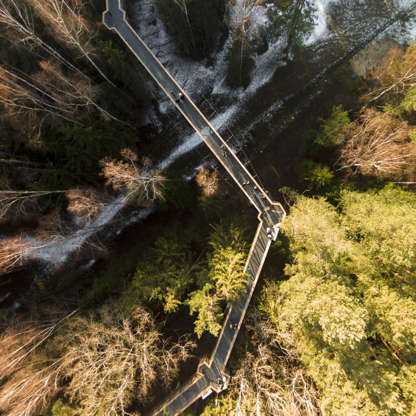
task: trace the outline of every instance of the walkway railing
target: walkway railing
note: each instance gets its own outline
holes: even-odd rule
[[[153,415],[177,415],[189,406],[199,398],[208,395],[211,391],[219,392],[227,388],[228,378],[226,366],[233,348],[272,241],[277,238],[280,223],[286,214],[281,204],[272,201],[266,192],[237,156],[235,152],[219,134],[209,121],[181,87],[159,61],[155,55],[138,35],[128,22],[123,0],[107,0],[107,9],[103,15],[103,21],[106,26],[118,34],[191,126],[197,133],[254,206],[258,212],[259,225],[246,262],[245,271],[249,277],[244,295],[237,301],[230,305],[220,334],[210,360],[199,365],[197,373],[194,378],[156,411]]]

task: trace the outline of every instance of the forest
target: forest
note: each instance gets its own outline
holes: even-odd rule
[[[244,267],[257,224],[255,213],[218,163],[200,164],[190,177],[183,162],[165,168],[159,161],[180,142],[180,130],[170,136],[146,115],[155,113],[162,125],[169,118],[158,106],[161,92],[120,39],[101,24],[104,0],[0,0],[0,323],[0,416],[84,416],[147,415],[192,375],[201,359],[209,356],[222,327],[227,306],[240,298],[248,278]],[[376,63],[357,74],[357,61],[346,60],[318,87],[323,91],[310,106],[294,116],[280,135],[276,124],[274,139],[260,152],[261,142],[247,143],[247,151],[257,162],[275,200],[282,202],[288,214],[274,243],[231,356],[229,388],[185,410],[184,415],[373,416],[416,415],[416,132],[416,43],[386,40],[386,49]],[[167,33],[175,40],[176,53],[184,59],[211,65],[218,50],[224,50],[224,86],[244,92],[255,75],[257,61],[273,42],[281,42],[281,67],[306,71],[310,53],[305,38],[312,32],[317,11],[313,1],[245,0],[241,15],[230,17],[230,9],[240,0],[154,0],[154,4]],[[256,30],[251,16],[262,9],[269,20],[268,29]],[[283,155],[278,143],[284,134],[296,143],[296,160],[289,145]],[[330,31],[340,38],[337,23],[331,20]],[[296,98],[283,102],[290,114]],[[271,88],[277,102],[282,92]],[[129,4],[127,12],[133,14],[134,2]],[[282,159],[290,169],[280,167]]]

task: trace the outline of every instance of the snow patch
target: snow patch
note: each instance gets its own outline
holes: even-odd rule
[[[175,41],[166,31],[158,13],[154,0],[140,0],[137,4],[132,22],[140,35],[158,57],[172,75],[186,90],[189,95],[195,98],[200,98],[209,91],[212,98],[225,103],[221,112],[210,121],[217,130],[231,122],[258,89],[270,81],[278,65],[282,64],[280,57],[280,52],[284,46],[279,40],[271,44],[265,53],[255,56],[256,66],[252,74],[252,80],[246,89],[231,89],[224,84],[227,66],[226,57],[232,38],[232,28],[221,50],[215,52],[211,58],[212,65],[208,65],[207,60],[198,62],[182,57],[177,53]],[[86,240],[114,219],[127,202],[125,197],[119,197],[111,204],[90,224],[75,232],[72,236],[58,241],[42,243],[41,247],[29,254],[32,257],[54,266],[63,264],[73,252],[82,247]],[[331,0],[315,0],[317,11],[314,30],[306,40],[306,44],[310,45],[328,35],[328,31],[326,11]],[[165,169],[182,156],[203,143],[199,136],[195,133],[188,136],[163,160],[157,165],[157,169]],[[254,29],[267,25],[267,8],[257,7],[251,11],[250,18]],[[124,222],[118,233],[126,226],[145,219],[153,212],[153,208],[149,207],[139,211]],[[236,0],[229,10],[230,22],[236,22],[241,16],[244,0]],[[251,124],[253,127],[260,118],[265,119],[281,105],[280,101],[275,103]],[[415,2],[408,0],[397,0],[394,5],[401,10],[406,10],[413,6]],[[160,110],[165,113],[174,109],[166,96],[160,99]],[[416,38],[416,23],[413,19],[408,25],[407,29],[410,37]],[[153,122],[158,122],[152,113],[149,117]]]
[[[127,200],[126,196],[122,196],[117,198],[114,202],[106,206],[93,222],[87,224],[82,228],[73,233],[71,236],[49,242],[41,243],[33,239],[35,248],[38,244],[38,248],[29,251],[27,257],[41,261],[56,266],[62,265],[67,260],[69,255],[81,248],[84,243],[93,235],[100,230],[114,218],[126,204]]]
[[[96,262],[96,260],[94,259],[90,259],[86,264],[81,266],[82,271],[83,270],[87,270],[91,268]]]
[[[211,122],[216,130],[221,130],[222,126],[229,124],[244,104],[258,89],[269,81],[280,62],[279,55],[282,45],[279,41],[271,44],[265,53],[255,57],[256,65],[251,82],[245,90],[241,88],[236,90],[228,88],[224,83],[226,72],[226,55],[232,39],[232,29],[222,49],[212,56],[213,66],[207,66],[207,60],[199,62],[183,57],[177,54],[175,41],[167,32],[157,10],[154,0],[141,0],[137,4],[133,18],[133,24],[142,38],[148,45],[182,87],[194,98],[199,97],[212,90],[211,95],[226,98],[229,104],[222,112],[214,117]],[[91,223],[76,231],[72,236],[56,241],[41,243],[41,247],[30,252],[30,257],[54,266],[62,265],[72,253],[81,248],[84,243],[99,230],[112,221],[125,205],[127,201],[125,197],[119,197],[105,208],[103,212]],[[157,169],[166,169],[179,158],[199,146],[203,142],[196,132],[185,138],[168,156],[157,165]],[[267,10],[263,7],[255,7],[251,12],[250,17],[253,29],[267,24]],[[236,22],[248,11],[244,9],[244,0],[236,0],[235,5],[229,9],[229,20]],[[117,232],[118,234],[128,225],[145,219],[153,212],[153,208],[146,208],[129,218]],[[316,38],[325,34],[324,14],[325,0],[316,0],[321,5],[317,28],[314,33]],[[171,111],[173,107],[167,97],[162,97],[159,105],[160,111],[164,113]],[[150,115],[152,122],[155,116]]]
[[[157,166],[157,168],[162,170],[167,168],[180,157],[194,149],[202,143],[202,139],[200,137],[196,132],[190,135],[176,148],[161,162]],[[229,123],[237,112],[239,108],[238,104],[230,107],[225,111],[215,117],[210,121],[212,125],[217,131],[221,129],[221,127]]]
[[[315,0],[315,7],[317,11],[317,16],[316,14],[314,25],[314,29],[310,36],[306,39],[304,43],[308,46],[314,43],[326,35],[328,30],[327,23],[327,16],[326,11],[329,4],[331,0]]]

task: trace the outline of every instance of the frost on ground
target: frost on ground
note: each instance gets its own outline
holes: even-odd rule
[[[153,0],[141,0],[136,3],[135,11],[131,17],[133,25],[141,37],[171,74],[186,91],[193,98],[200,96],[208,91],[208,86],[216,80],[218,74],[224,72],[221,67],[221,63],[222,59],[216,59],[214,66],[208,66],[206,60],[199,62],[183,57],[176,53],[176,47],[175,40],[166,31],[163,23],[157,11],[157,8]],[[160,99],[159,108],[161,112],[166,112],[171,109],[170,102],[166,97],[161,95]]]
[[[167,33],[159,16],[153,0],[139,0],[137,4],[136,12],[132,20],[140,35],[155,53],[168,70],[194,99],[210,92],[213,101],[217,98],[225,98],[228,103],[211,121],[214,128],[220,131],[222,127],[230,124],[233,118],[255,92],[270,80],[276,68],[281,62],[279,57],[283,46],[279,41],[270,44],[268,50],[255,58],[256,64],[250,85],[245,89],[230,90],[224,83],[226,72],[226,56],[232,37],[232,29],[222,48],[212,56],[213,65],[209,67],[205,61],[197,62],[177,55],[174,39]],[[36,259],[54,267],[60,266],[66,262],[71,255],[78,250],[96,233],[114,220],[117,215],[125,206],[127,202],[126,198],[121,196],[108,205],[96,219],[75,232],[69,237],[43,242],[32,240],[37,248],[28,253],[28,257]],[[268,23],[265,8],[257,7],[247,9],[245,0],[236,0],[235,4],[229,11],[229,17],[233,27],[238,24],[238,20],[250,13],[250,19],[253,30]],[[195,133],[188,136],[163,160],[156,166],[160,169],[166,169],[177,159],[200,145],[203,140]],[[146,219],[151,213],[153,208],[146,208],[124,221],[116,232],[117,235],[128,225]],[[159,106],[162,111],[169,111],[172,107],[164,96]],[[316,38],[325,33],[320,28],[316,33]]]
[[[42,243],[33,240],[33,245],[34,249],[28,251],[28,257],[56,266],[62,265],[72,253],[81,248],[88,239],[100,230],[102,230],[105,225],[111,222],[120,211],[127,204],[127,198],[124,196],[120,196],[115,200],[104,208],[104,209],[93,222],[88,223],[82,228],[76,231],[69,237],[60,238]]]
[[[266,9],[262,7],[248,7],[249,0],[237,0],[230,7],[228,11],[228,18],[230,29],[228,37],[219,50],[213,52],[209,60],[212,64],[208,65],[208,59],[196,62],[177,53],[175,39],[167,33],[156,6],[154,0],[138,0],[132,18],[132,23],[141,37],[149,46],[161,62],[178,82],[186,91],[191,98],[195,99],[209,94],[214,102],[221,98],[234,103],[236,98],[241,101],[256,89],[265,84],[271,77],[280,61],[278,51],[284,45],[270,45],[269,50],[256,58],[256,68],[253,72],[256,76],[249,88],[244,91],[243,89],[233,90],[224,85],[227,65],[226,58],[233,34],[234,29],[245,16],[250,16],[252,32],[256,31],[262,26],[267,25]],[[166,96],[161,96],[159,105],[161,112],[167,112],[172,108]]]
[[[166,169],[175,161],[180,157],[194,149],[202,143],[201,139],[197,133],[194,133],[185,138],[185,140],[177,147],[162,161],[158,164],[157,169]],[[221,132],[221,128],[228,123],[228,122],[235,114],[238,111],[239,107],[238,105],[232,105],[227,109],[223,112],[213,118],[210,122],[216,131]]]
[[[396,10],[407,10],[405,11],[413,10],[409,15],[409,20],[398,28],[392,32],[392,37],[397,41],[404,43],[412,43],[416,41],[416,1],[412,0],[395,0],[393,3]]]
[[[316,13],[314,29],[310,35],[305,41],[305,45],[311,45],[326,35],[328,30],[327,20],[327,16],[326,11],[330,0],[315,0],[315,6],[317,13]]]
[[[192,98],[196,99],[204,95],[210,95],[212,103],[225,102],[220,111],[211,120],[212,125],[221,132],[221,128],[231,125],[232,121],[259,88],[269,82],[277,67],[282,64],[281,53],[284,46],[280,41],[272,42],[263,54],[255,56],[256,65],[251,82],[245,90],[241,88],[232,90],[224,84],[226,73],[226,54],[232,38],[233,26],[248,12],[246,0],[235,0],[229,11],[229,20],[232,24],[229,36],[222,47],[211,58],[212,65],[208,66],[206,61],[197,62],[177,55],[174,39],[167,33],[159,16],[153,0],[138,0],[132,22],[140,35],[156,54],[169,71],[185,89]],[[127,203],[125,197],[119,197],[106,207],[102,213],[91,223],[73,233],[70,237],[44,244],[30,255],[50,265],[61,265],[90,238],[99,230],[111,222]],[[336,4],[339,0],[315,0],[315,28],[305,41],[308,46],[331,35],[327,20],[327,12],[330,4]],[[180,157],[194,149],[203,142],[195,132],[189,135],[163,160],[156,165],[160,169],[165,169]],[[254,7],[249,12],[253,30],[267,24],[267,15],[264,8]],[[147,208],[124,220],[116,234],[128,225],[146,219],[151,213],[153,208]],[[409,10],[415,2],[408,0],[397,0],[393,6],[398,10]],[[407,36],[416,36],[416,22],[412,19],[408,22]],[[166,97],[161,97],[160,109],[165,112],[171,111],[172,107]],[[266,112],[268,114],[281,106],[282,102],[278,101]]]

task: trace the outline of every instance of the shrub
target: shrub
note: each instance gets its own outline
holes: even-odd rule
[[[332,172],[328,166],[309,160],[302,161],[302,168],[304,180],[307,184],[315,189],[320,189],[330,184],[334,176],[333,172]]]
[[[342,142],[344,134],[347,130],[350,123],[350,120],[347,112],[343,109],[342,104],[338,106],[334,106],[330,116],[327,120],[321,119],[322,124],[321,125],[320,130],[314,141],[315,143],[324,147],[332,147],[338,145]]]

